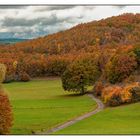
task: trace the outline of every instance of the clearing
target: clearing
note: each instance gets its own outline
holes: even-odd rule
[[[16,82],[5,84],[4,85],[5,89],[7,92],[9,96],[11,103],[13,107],[14,119],[14,124],[11,131],[12,134],[32,134],[41,132],[46,131],[72,119],[93,110],[97,107],[96,103],[89,97],[87,95],[81,96],[70,93],[64,91],[61,85],[61,80],[59,79],[38,80],[34,80],[29,82]]]

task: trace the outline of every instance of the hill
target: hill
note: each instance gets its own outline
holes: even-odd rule
[[[27,50],[30,52],[36,52],[50,54],[63,54],[78,51],[84,49],[88,49],[89,46],[111,46],[111,47],[123,45],[134,44],[138,42],[140,42],[140,32],[139,34],[140,26],[140,14],[124,14],[122,15],[116,16],[105,19],[100,20],[82,24],[80,24],[68,30],[63,31],[50,35],[49,35],[35,39],[28,41],[17,43],[15,47],[18,47],[20,51],[21,50],[27,52]]]
[[[140,14],[129,14],[125,14],[104,19],[97,21],[93,21],[88,23],[80,24],[70,29],[53,34],[42,37],[13,44],[5,45],[8,47],[0,47],[0,62],[5,64],[8,68],[7,71],[8,79],[13,79],[14,75],[19,75],[19,73],[25,73],[32,77],[44,76],[48,75],[55,76],[60,76],[65,70],[67,66],[73,62],[76,58],[86,57],[86,53],[91,54],[95,57],[95,53],[99,58],[99,62],[98,63],[100,67],[100,71],[104,71],[105,66],[108,61],[115,53],[126,52],[133,49],[135,45],[140,43]],[[126,59],[129,60],[129,58]]]

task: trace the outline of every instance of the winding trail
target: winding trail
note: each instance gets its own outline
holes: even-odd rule
[[[75,123],[89,117],[103,110],[104,109],[104,105],[101,100],[100,100],[97,98],[92,95],[94,94],[87,94],[88,96],[92,98],[92,100],[94,100],[97,104],[97,108],[94,110],[90,112],[76,118],[72,120],[65,122],[65,123],[55,127],[45,132],[41,133],[42,134],[48,134],[58,131],[67,127],[74,124]]]

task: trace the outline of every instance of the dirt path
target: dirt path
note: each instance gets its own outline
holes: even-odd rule
[[[65,123],[51,129],[46,132],[40,133],[43,134],[48,134],[58,131],[67,127],[74,124],[75,123],[79,121],[89,117],[103,110],[104,109],[104,105],[101,100],[100,100],[96,98],[91,94],[89,94],[87,95],[93,99],[91,100],[94,100],[97,104],[97,108],[94,110],[90,112],[76,118],[72,120],[68,121]]]

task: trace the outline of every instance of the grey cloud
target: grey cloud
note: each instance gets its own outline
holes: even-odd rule
[[[7,29],[8,34],[13,37],[26,38],[34,38],[39,36],[46,35],[51,33],[55,33],[55,32],[64,30],[73,26],[74,25],[75,25],[84,18],[84,16],[83,14],[75,15],[61,16],[60,18],[59,15],[58,16],[57,11],[53,11],[49,17],[45,17],[45,15],[42,16],[44,17],[40,17],[31,19],[27,19],[24,17],[11,17],[7,15],[5,18],[0,21],[1,23],[1,28],[6,29]],[[70,6],[68,7],[60,7],[58,8],[58,6],[56,7],[52,6],[48,8],[52,9],[63,9],[70,8]],[[43,7],[42,5],[40,8]],[[49,10],[48,12],[50,12]],[[38,14],[37,12],[36,14]]]
[[[55,13],[54,13],[49,17],[44,17],[32,19],[19,18],[15,18],[5,17],[4,20],[1,21],[1,26],[4,27],[9,27],[24,26],[28,26],[41,25],[39,26],[48,25],[55,25],[62,22],[73,23],[74,23],[78,20],[83,18],[83,16],[82,15],[77,17],[69,17],[61,18],[57,17]]]
[[[61,10],[74,8],[76,6],[72,5],[71,6],[69,5],[67,6],[49,6],[48,9],[51,10]]]
[[[34,10],[34,11],[39,12],[47,11],[60,10],[70,9],[75,7],[77,6],[71,5],[66,5],[68,6],[60,5],[62,6],[59,5],[57,6],[42,6],[40,9],[40,7]]]
[[[48,25],[56,23],[54,22],[59,22],[59,19],[57,19],[56,15],[53,15],[48,18],[44,18],[46,17],[42,18],[31,19],[19,18],[14,18],[6,17],[2,22],[1,26],[8,27],[23,26],[32,26],[37,24],[42,25]]]
[[[27,7],[28,6],[24,6],[22,5],[23,6],[14,5],[0,5],[0,9],[23,9]]]

